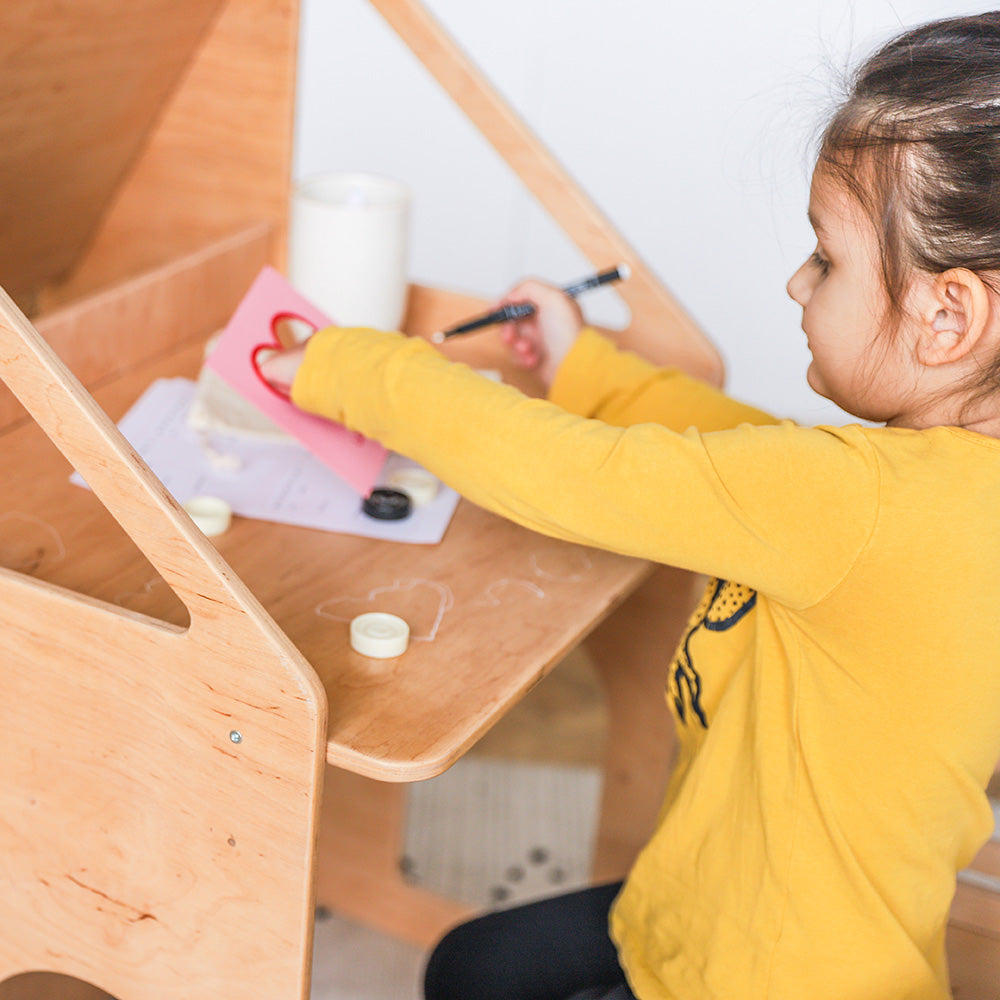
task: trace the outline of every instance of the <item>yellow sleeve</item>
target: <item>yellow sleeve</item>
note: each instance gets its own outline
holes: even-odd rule
[[[539,532],[745,583],[793,606],[804,607],[820,599],[844,576],[870,534],[877,497],[877,463],[867,441],[849,428],[843,434],[785,424],[700,434],[693,429],[680,434],[652,422],[621,428],[571,413],[550,401],[529,398],[510,386],[496,384],[464,366],[447,361],[423,341],[375,331],[330,328],[313,335],[293,387],[293,401],[302,408],[341,423],[415,459],[473,502]]]
[[[746,423],[759,425],[779,423],[777,419],[762,411],[732,399],[719,390],[676,369],[658,368],[631,352],[619,349],[606,337],[591,328],[585,328],[558,370],[549,395],[551,400],[569,411],[619,426],[648,422],[659,423],[679,432],[693,426],[704,432],[726,429]]]

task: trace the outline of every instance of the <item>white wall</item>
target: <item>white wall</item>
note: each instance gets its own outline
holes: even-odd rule
[[[727,360],[731,393],[779,414],[810,423],[847,419],[805,386],[806,354],[798,309],[783,293],[787,278],[814,244],[805,217],[812,140],[835,96],[844,68],[887,36],[925,20],[984,9],[949,0],[859,0],[853,4],[806,0],[760,0],[751,8],[735,0],[696,3],[656,0],[509,0],[501,4],[470,0],[425,0],[428,6],[715,341]],[[411,272],[416,281],[498,297],[521,276],[533,274],[563,283],[593,270],[365,0],[302,0],[300,79],[295,172],[299,178],[327,169],[367,170],[399,177],[414,190]],[[620,325],[626,314],[617,295],[602,291],[583,300],[585,310],[595,322]]]

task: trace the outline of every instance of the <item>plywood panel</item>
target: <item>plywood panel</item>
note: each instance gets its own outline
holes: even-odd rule
[[[253,223],[265,221],[273,225],[269,262],[281,266],[291,175],[297,20],[297,0],[227,0],[141,155],[124,181],[84,259],[65,284],[51,293],[50,301],[65,302],[132,277],[137,272],[158,266]]]
[[[30,308],[34,289],[65,272],[74,263],[133,162],[220,4],[220,0],[131,0],[126,5],[109,0],[76,0],[72,4],[51,0],[20,0],[0,5],[0,187],[0,284]]]
[[[122,283],[105,289],[47,313],[35,322],[39,331],[84,385],[90,387],[193,338],[203,339],[225,325],[242,296],[269,257],[273,229],[261,223]],[[27,416],[11,393],[0,382],[0,429]]]

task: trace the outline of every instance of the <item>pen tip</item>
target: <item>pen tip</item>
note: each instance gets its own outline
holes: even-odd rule
[[[436,331],[430,335],[430,341],[435,344],[440,344],[445,342],[445,336],[443,331]]]
[[[618,265],[617,269],[621,280],[628,280],[631,274],[631,269],[627,263],[622,263]]]

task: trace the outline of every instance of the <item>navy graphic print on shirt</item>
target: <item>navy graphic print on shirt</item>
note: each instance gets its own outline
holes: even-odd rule
[[[686,633],[680,644],[670,671],[669,689],[680,722],[687,722],[689,713],[706,729],[708,722],[702,703],[702,680],[691,654],[691,640],[700,629],[719,632],[733,628],[756,604],[756,591],[746,586],[715,578],[709,584],[699,606],[692,616]]]

